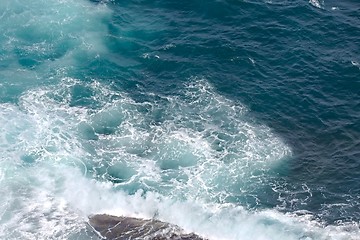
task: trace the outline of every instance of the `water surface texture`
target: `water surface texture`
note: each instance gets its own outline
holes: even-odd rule
[[[0,239],[99,239],[85,224],[89,215],[106,213],[131,217],[152,218],[173,224],[211,240],[261,240],[360,239],[360,2],[353,0],[336,1],[332,0],[218,0],[166,1],[24,0],[0,0]]]

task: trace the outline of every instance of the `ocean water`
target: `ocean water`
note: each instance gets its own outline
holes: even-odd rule
[[[88,215],[100,213],[157,219],[179,225],[188,232],[194,232],[211,240],[330,239],[360,239],[360,2],[353,0],[336,1],[332,0],[213,0],[171,1],[21,0],[0,0],[0,239],[98,239],[86,224]]]

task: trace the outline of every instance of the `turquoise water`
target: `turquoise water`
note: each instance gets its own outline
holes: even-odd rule
[[[0,127],[0,239],[98,239],[86,226],[87,216],[98,213],[160,219],[211,239],[360,239],[360,27],[360,4],[356,1],[311,0],[237,1],[174,1],[2,0],[0,4]]]

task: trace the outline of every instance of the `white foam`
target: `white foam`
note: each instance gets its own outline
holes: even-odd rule
[[[360,65],[357,61],[353,61],[352,59],[351,63],[352,65],[358,67],[360,70]]]
[[[252,58],[248,58],[251,62],[254,66],[255,64],[255,60]]]
[[[124,164],[137,173],[131,178],[132,182],[137,181],[145,187],[158,191],[169,191],[162,193],[187,198],[203,198],[207,199],[218,198],[221,193],[220,189],[229,188],[240,181],[244,182],[242,191],[246,191],[246,186],[253,171],[261,169],[265,171],[270,168],[272,164],[291,154],[291,150],[265,126],[253,123],[247,117],[247,112],[244,106],[235,104],[215,93],[205,80],[195,81],[187,87],[185,98],[169,97],[165,98],[159,103],[136,103],[124,95],[119,99],[107,104],[100,110],[82,118],[85,123],[98,134],[99,140],[91,143],[95,151],[103,158],[110,159],[110,169],[117,161]],[[163,119],[161,123],[153,125],[152,119],[157,111],[162,111]],[[214,192],[213,183],[219,180],[219,189]],[[103,135],[103,129],[110,129],[110,135]],[[111,91],[107,91],[106,95],[112,95]],[[101,89],[107,89],[103,85]],[[147,109],[144,113],[142,109]]]
[[[317,8],[322,9],[323,7],[323,3],[324,5],[323,1],[319,0],[309,0],[309,3],[313,6]]]

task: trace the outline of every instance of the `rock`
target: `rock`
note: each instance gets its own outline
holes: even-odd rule
[[[126,217],[121,217],[102,214],[97,215],[93,215],[89,217],[89,224],[103,239],[112,240],[146,239],[151,240],[206,240],[200,237],[193,233],[187,234],[183,233],[183,230],[177,226],[167,223],[156,220],[148,220],[136,218]]]

